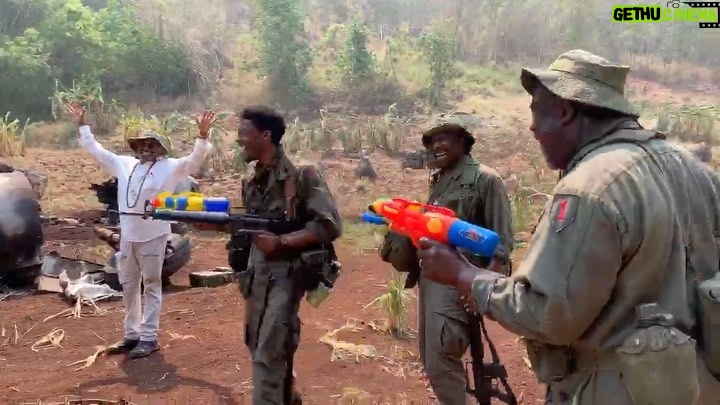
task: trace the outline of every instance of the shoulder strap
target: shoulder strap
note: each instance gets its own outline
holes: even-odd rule
[[[293,174],[288,175],[284,182],[284,196],[286,204],[287,215],[289,219],[293,219],[297,217],[298,213],[297,214],[298,199],[303,186],[303,177],[306,171],[312,168],[312,166],[300,166],[295,168],[296,169]]]
[[[293,173],[288,175],[288,176],[284,181],[284,194],[286,209],[286,214],[288,219],[295,219],[297,216],[297,198],[298,182],[299,176],[296,170]]]

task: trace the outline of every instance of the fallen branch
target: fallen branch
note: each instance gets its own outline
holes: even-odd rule
[[[31,350],[35,352],[39,352],[40,350],[44,350],[53,348],[57,347],[62,348],[60,343],[64,338],[65,332],[63,329],[55,328],[46,335],[42,337],[31,346]]]
[[[71,318],[78,319],[83,317],[83,305],[89,306],[93,307],[93,312],[88,315],[95,316],[101,316],[107,314],[108,311],[101,308],[91,299],[80,296],[77,300],[74,307],[69,309],[66,309],[56,314],[49,316],[42,321],[42,324],[52,319],[63,316],[67,318]]]
[[[342,331],[358,331],[362,329],[355,324],[348,321],[349,322],[339,328],[328,332],[319,339],[319,342],[327,344],[332,348],[331,359],[333,362],[338,360],[347,361],[354,359],[356,363],[359,362],[360,357],[372,358],[377,357],[377,350],[372,345],[360,345],[336,339],[337,334]]]
[[[171,340],[169,341],[178,340],[197,339],[197,337],[192,335],[182,335],[168,331],[167,333],[171,336]]]
[[[80,364],[84,364],[73,371],[79,371],[89,367],[96,362],[97,358],[104,355],[108,353],[112,346],[95,346],[95,353],[82,360],[77,361],[67,365],[69,367],[74,366]]]

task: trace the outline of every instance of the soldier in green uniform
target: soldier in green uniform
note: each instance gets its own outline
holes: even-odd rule
[[[470,153],[475,140],[459,117],[451,115],[441,115],[431,129],[422,134],[422,142],[429,154],[429,164],[439,170],[431,177],[428,203],[452,209],[460,219],[494,230],[501,236],[501,246],[492,259],[479,257],[466,253],[468,259],[479,266],[491,268],[504,274],[509,274],[511,267],[509,256],[513,248],[512,218],[510,203],[503,181],[494,170],[475,161]],[[420,276],[419,281],[419,350],[426,374],[437,398],[443,404],[457,404],[466,403],[464,366],[461,359],[469,347],[468,326],[469,317],[460,301],[461,297],[455,288],[442,285]],[[389,232],[380,250],[381,257],[399,271],[409,273],[406,288],[412,288],[420,273],[415,249],[409,238]]]
[[[246,303],[245,342],[252,356],[253,387],[253,405],[300,403],[299,395],[293,387],[293,372],[292,361],[298,345],[300,332],[299,305],[304,293],[313,289],[317,284],[317,278],[312,275],[331,273],[328,267],[336,264],[332,242],[342,234],[341,218],[333,197],[319,171],[312,166],[298,167],[293,165],[283,151],[281,141],[286,129],[283,117],[269,108],[257,106],[244,109],[240,115],[241,121],[238,131],[238,143],[243,149],[244,159],[248,162],[257,161],[255,170],[250,179],[243,181],[242,200],[248,213],[271,219],[287,219],[292,225],[281,234],[261,232],[254,235],[248,256],[244,256],[230,246],[230,261],[234,271],[239,271],[240,287]],[[315,285],[307,284],[311,278],[316,281]]]
[[[472,266],[450,248],[422,238],[419,253],[424,276],[472,297],[479,312],[524,338],[532,367],[539,381],[548,385],[547,404],[602,405],[635,405],[720,404],[720,384],[710,373],[720,376],[720,279],[718,275],[720,236],[720,182],[704,165],[667,142],[662,134],[642,129],[637,120],[639,114],[623,94],[629,68],[582,50],[574,50],[561,54],[548,70],[522,69],[521,84],[531,96],[532,130],[550,167],[561,171],[561,177],[532,237],[528,252],[518,270],[509,277]]]

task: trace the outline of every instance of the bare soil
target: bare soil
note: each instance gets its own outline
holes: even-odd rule
[[[160,337],[162,350],[145,359],[129,360],[122,356],[100,357],[97,362],[84,370],[73,371],[77,366],[67,366],[92,354],[96,345],[106,345],[122,337],[122,304],[118,301],[100,305],[109,312],[101,316],[93,316],[89,310],[79,320],[59,317],[43,322],[47,317],[72,307],[61,296],[53,294],[45,294],[5,300],[2,304],[3,322],[9,336],[13,336],[16,325],[20,336],[17,342],[0,348],[0,403],[46,400],[61,400],[62,396],[75,395],[83,398],[124,399],[133,403],[242,403],[250,400],[251,384],[250,359],[243,343],[242,328],[244,304],[235,284],[211,289],[189,289],[187,273],[226,265],[223,245],[213,239],[195,238],[202,250],[197,249],[191,265],[172,278],[174,285],[165,293]],[[398,340],[381,333],[368,326],[382,319],[382,314],[372,306],[363,311],[364,306],[382,293],[387,277],[386,266],[373,254],[364,254],[342,247],[339,253],[345,271],[331,297],[318,310],[304,304],[301,313],[303,324],[301,345],[296,358],[296,368],[305,401],[312,404],[338,403],[340,398],[371,401],[365,403],[425,403],[430,396],[419,373],[415,338]],[[494,323],[488,322],[489,331],[508,370],[513,388],[524,404],[541,403],[542,391],[523,361],[524,353],[513,336]],[[350,322],[360,326],[358,330],[340,333],[340,340],[376,347],[379,358],[360,358],[357,362],[331,361],[331,347],[318,341],[327,332]],[[64,329],[63,347],[34,352],[29,346],[55,328]],[[415,301],[411,305],[411,327],[415,328]],[[50,232],[49,239],[58,235]]]
[[[227,265],[223,239],[212,235],[193,234],[194,251],[192,263],[172,278],[174,284],[165,292],[160,337],[162,350],[145,359],[128,360],[122,356],[99,357],[95,363],[80,371],[70,364],[93,354],[96,346],[109,344],[122,337],[123,304],[119,301],[100,304],[108,313],[94,316],[88,307],[81,318],[49,317],[73,306],[57,294],[39,294],[0,301],[1,325],[6,331],[0,343],[10,338],[0,349],[0,403],[36,403],[39,399],[60,401],[69,396],[110,400],[122,399],[139,404],[183,403],[204,404],[249,402],[252,388],[249,355],[243,343],[242,324],[245,307],[235,284],[211,289],[191,289],[188,285],[188,273]],[[332,296],[317,309],[304,304],[300,313],[303,322],[302,339],[295,364],[305,402],[312,404],[343,403],[428,403],[432,397],[420,375],[415,337],[399,340],[372,329],[371,324],[382,323],[383,314],[375,307],[363,308],[385,291],[390,269],[372,249],[361,250],[357,244],[344,241],[339,245],[339,255],[344,271]],[[54,151],[31,149],[24,158],[10,159],[18,167],[31,167],[50,176],[49,192],[42,200],[45,215],[76,218],[81,224],[60,223],[45,226],[45,251],[57,250],[62,256],[102,263],[107,259],[111,249],[95,237],[91,227],[99,219],[101,207],[88,187],[90,182],[102,182],[109,176],[80,150]],[[360,188],[351,175],[356,163],[351,160],[327,161],[326,177],[346,218],[355,217],[370,198],[395,194],[421,199],[427,188],[427,171],[398,171],[400,162],[379,155],[372,159],[381,178],[375,183]],[[509,372],[509,379],[522,404],[542,403],[543,391],[526,365],[525,354],[516,337],[492,322],[488,322],[489,331]],[[372,345],[377,351],[377,357],[331,361],[332,347],[319,341],[321,336],[348,323],[358,325],[355,330],[340,332],[338,339],[355,344]],[[204,191],[214,195],[234,195],[238,190],[236,175],[203,182]],[[61,346],[36,352],[30,346],[55,328],[65,331]],[[488,162],[494,166],[520,170],[527,160],[515,155],[508,160]],[[412,298],[409,315],[411,329],[416,325],[416,304]]]

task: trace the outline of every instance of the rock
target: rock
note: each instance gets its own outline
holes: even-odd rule
[[[48,181],[48,177],[44,175],[28,170],[22,169],[17,169],[13,167],[6,164],[0,163],[0,173],[10,173],[15,171],[20,172],[26,177],[32,188],[38,196],[38,198],[42,198],[44,194],[47,189]]]
[[[233,279],[233,272],[230,270],[217,269],[209,271],[193,272],[189,274],[189,279],[191,287],[209,287],[211,288],[220,286],[231,283]]]
[[[415,170],[420,170],[426,168],[427,164],[427,152],[424,150],[420,150],[413,152],[406,152],[402,153],[402,161],[401,166],[403,170],[407,168]]]
[[[358,168],[355,170],[355,174],[356,178],[361,179],[366,178],[373,181],[377,179],[377,174],[372,165],[370,161],[368,156],[363,155],[360,160]]]

